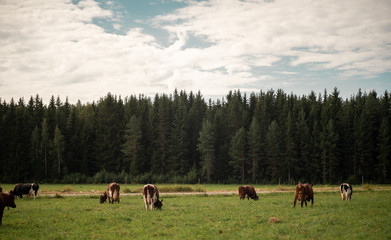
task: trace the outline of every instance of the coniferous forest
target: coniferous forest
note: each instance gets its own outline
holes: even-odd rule
[[[122,98],[109,93],[96,102],[71,104],[66,100],[53,96],[46,105],[40,96],[32,96],[28,101],[24,99],[5,101],[0,99],[0,181],[10,183],[23,182],[54,183],[106,183],[113,180],[122,183],[266,183],[280,183],[293,184],[299,181],[323,184],[338,184],[342,182],[358,183],[362,181],[374,183],[391,183],[391,95],[386,91],[380,94],[373,91],[367,93],[360,90],[348,99],[343,99],[336,87],[330,94],[326,91],[318,95],[313,92],[306,96],[287,94],[282,90],[253,93],[248,96],[238,91],[229,92],[224,98],[217,100],[205,100],[200,92],[174,91],[171,95],[159,94],[152,98],[141,95]]]

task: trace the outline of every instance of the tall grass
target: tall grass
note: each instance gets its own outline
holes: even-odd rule
[[[3,224],[0,228],[0,239],[156,239],[387,239],[391,238],[391,230],[389,223],[391,216],[391,191],[368,191],[354,193],[351,202],[342,201],[338,192],[315,193],[315,202],[313,207],[303,208],[299,207],[293,208],[293,193],[279,193],[261,194],[259,201],[239,200],[238,195],[187,195],[183,196],[173,195],[163,196],[164,204],[162,211],[145,212],[144,204],[141,196],[122,196],[120,204],[100,204],[97,196],[91,196],[58,198],[54,197],[41,197],[36,200],[24,198],[16,200],[17,208],[4,211]]]

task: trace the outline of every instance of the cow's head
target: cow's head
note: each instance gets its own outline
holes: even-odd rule
[[[16,208],[15,199],[15,197],[13,195],[4,193],[2,193],[1,192],[2,198],[4,201],[5,206],[7,206],[9,210],[9,206],[10,207],[12,208]]]
[[[303,199],[304,192],[305,188],[303,185],[304,184],[299,183],[296,187],[296,193],[298,197],[298,198],[301,202]]]
[[[258,200],[259,198],[259,197],[256,193],[255,196],[253,199],[254,200]]]
[[[163,198],[161,201],[157,200],[154,204],[154,207],[158,209],[161,209],[163,205],[162,202],[163,202]]]
[[[107,199],[107,194],[105,193],[101,195],[100,196],[100,202],[101,204],[105,202]]]
[[[9,194],[8,193],[8,198],[7,203],[8,201],[8,206],[12,208],[16,208],[16,205],[14,199],[15,201],[15,197],[13,195]]]

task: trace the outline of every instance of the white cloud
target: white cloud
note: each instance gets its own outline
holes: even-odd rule
[[[311,70],[337,69],[344,78],[359,76],[369,78],[391,70],[390,58],[391,20],[389,13],[391,2],[386,0],[371,1],[367,0],[341,1],[278,0],[271,2],[226,0],[188,1],[188,6],[166,15],[160,15],[149,21],[139,18],[138,23],[149,24],[168,30],[173,44],[167,47],[160,45],[153,35],[146,34],[142,28],[132,28],[122,36],[105,32],[103,28],[93,24],[94,19],[110,19],[115,29],[126,29],[118,19],[114,1],[106,2],[112,10],[105,10],[94,0],[82,0],[76,5],[69,0],[34,0],[28,1],[6,0],[0,2],[0,96],[6,99],[13,97],[28,97],[37,93],[48,99],[52,95],[68,96],[72,100],[93,101],[109,92],[125,95],[142,93],[149,94],[171,92],[176,88],[196,91],[200,90],[205,95],[224,95],[232,88],[243,86],[243,92],[260,88],[297,86],[299,76],[290,70],[281,70],[278,74],[295,75],[293,81],[273,82],[272,72],[254,73],[254,68],[267,68],[275,65],[285,57],[289,57],[289,67],[305,66]],[[192,36],[208,43],[203,47],[188,47]]]

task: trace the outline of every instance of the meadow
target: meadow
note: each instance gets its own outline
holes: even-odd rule
[[[238,194],[227,194],[209,195],[205,194],[191,195],[172,195],[166,194],[162,196],[164,207],[159,211],[146,211],[141,195],[123,195],[119,204],[99,203],[98,195],[66,196],[59,194],[51,196],[41,196],[35,200],[31,198],[16,199],[17,208],[4,211],[3,224],[0,228],[0,239],[145,239],[149,238],[160,239],[313,239],[391,239],[391,191],[386,189],[380,190],[362,189],[353,193],[352,202],[342,201],[339,192],[333,191],[315,192],[315,202],[313,207],[301,208],[300,205],[293,209],[293,192],[276,192],[260,194],[260,201],[246,200],[239,200]],[[78,185],[57,186],[63,188],[71,188],[77,191]],[[208,186],[206,190],[217,191],[219,186]],[[96,191],[97,187],[83,187],[90,191]],[[277,219],[277,223],[270,222],[271,217]]]

